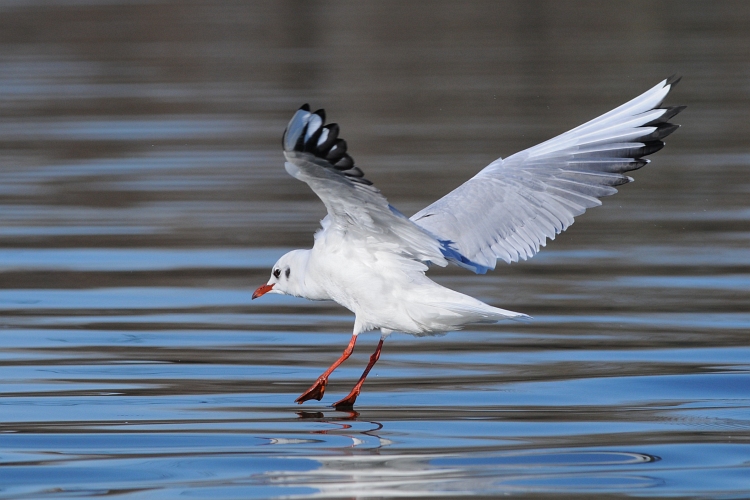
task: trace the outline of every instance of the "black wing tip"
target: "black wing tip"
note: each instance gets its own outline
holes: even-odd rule
[[[655,124],[655,130],[649,134],[639,139],[639,140],[644,141],[649,141],[660,140],[668,136],[680,127],[680,125],[666,122]]]
[[[631,177],[625,175],[621,175],[608,184],[610,186],[615,187],[629,183],[634,181],[635,180]]]
[[[299,152],[309,153],[316,157],[325,161],[330,169],[343,175],[352,182],[368,185],[373,185],[370,181],[364,178],[363,171],[354,165],[354,160],[347,152],[347,144],[345,140],[338,137],[340,128],[337,123],[325,124],[326,114],[324,109],[319,109],[312,113],[309,104],[305,103],[299,108],[290,121],[282,137],[282,144],[284,151],[290,152],[294,151]],[[319,119],[310,120],[313,115],[317,115]],[[315,130],[308,130],[311,125],[316,126]]]
[[[658,140],[644,142],[642,146],[636,149],[637,154],[636,154],[635,158],[639,158],[653,154],[661,150],[665,145],[664,141]]]
[[[683,76],[676,73],[669,76],[666,80],[665,85],[667,85],[673,87],[677,85],[681,80]]]
[[[688,105],[680,105],[676,106],[672,106],[665,109],[667,109],[667,113],[665,113],[666,117],[666,120],[670,119],[678,114],[688,107],[686,106]]]
[[[642,142],[643,146],[633,149],[630,157],[640,161],[640,158],[657,152],[663,148],[665,144],[662,140],[681,127],[679,124],[669,123],[671,119],[688,107],[683,105],[660,108],[664,110],[661,116],[641,126],[644,127],[656,127],[653,131],[636,140]],[[665,86],[673,87],[682,79],[682,75],[674,74],[666,79]]]
[[[650,163],[650,159],[646,159],[638,158],[633,162],[629,163],[626,169],[623,170],[623,172],[630,171],[638,170],[640,169],[649,163]]]
[[[656,126],[667,123],[674,117],[688,107],[684,105],[679,106],[672,106],[664,108],[665,112],[659,117],[643,125],[645,127]]]

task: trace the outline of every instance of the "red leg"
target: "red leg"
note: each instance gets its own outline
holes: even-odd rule
[[[360,393],[363,384],[367,376],[374,365],[379,359],[384,340],[384,338],[381,338],[374,353],[371,355],[370,360],[367,366],[359,380],[347,397],[337,402],[332,405],[338,410],[351,409]]]
[[[333,371],[347,359],[349,358],[353,351],[357,339],[357,335],[353,335],[347,347],[339,359],[332,364],[316,381],[312,386],[294,401],[300,404],[311,399],[322,400],[328,380],[328,378]]]

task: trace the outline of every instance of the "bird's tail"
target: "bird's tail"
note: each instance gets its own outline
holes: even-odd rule
[[[412,294],[408,302],[409,306],[405,311],[419,327],[417,329],[429,335],[439,332],[443,332],[459,330],[466,325],[481,323],[494,323],[505,320],[527,321],[531,319],[528,315],[521,313],[491,306],[475,298],[433,283],[418,294]]]
[[[495,323],[502,320],[527,321],[533,319],[526,314],[494,307],[471,297],[463,295],[464,300],[447,302],[441,303],[432,301],[431,306],[441,309],[449,313],[446,317],[442,317],[443,321],[451,322],[449,317],[454,315],[456,322],[453,326],[458,327],[469,324],[486,323]]]
[[[532,319],[530,315],[500,308],[494,307],[477,300],[477,304],[454,304],[446,305],[446,309],[450,310],[457,313],[468,316],[474,316],[478,319],[472,323],[494,323],[498,321],[509,319],[517,321],[528,321]]]

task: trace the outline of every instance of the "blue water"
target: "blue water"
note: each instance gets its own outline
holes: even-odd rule
[[[748,145],[750,5],[744,2],[572,3],[543,2],[385,3],[112,2],[0,2],[0,498],[357,498],[514,496],[576,498],[648,497],[743,498],[750,496],[750,160]],[[352,412],[329,406],[349,392],[376,346],[378,334],[363,334],[352,357],[333,374],[323,401],[293,402],[341,353],[349,340],[354,317],[336,304],[269,295],[252,302],[253,289],[267,281],[273,262],[290,249],[308,247],[325,209],[307,187],[285,174],[279,141],[287,119],[302,102],[327,109],[330,120],[339,122],[356,162],[399,210],[410,215],[464,181],[486,164],[579,124],[644,91],[675,71],[685,76],[667,103],[690,106],[676,121],[683,125],[645,168],[632,174],[638,181],[585,215],[529,262],[504,265],[481,277],[456,268],[431,270],[435,280],[500,307],[531,314],[534,321],[475,327],[441,337],[390,336]]]

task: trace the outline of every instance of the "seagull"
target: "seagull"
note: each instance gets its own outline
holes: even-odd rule
[[[317,300],[332,300],[355,313],[352,337],[342,355],[295,401],[322,400],[330,374],[352,354],[359,333],[379,329],[382,335],[359,381],[347,396],[332,406],[341,411],[352,408],[370,371],[379,358],[385,339],[395,331],[423,337],[458,330],[468,324],[530,319],[524,314],[495,307],[431,281],[425,274],[429,266],[454,264],[481,275],[494,268],[498,259],[509,263],[533,257],[546,242],[572,225],[575,217],[602,203],[599,198],[617,193],[616,187],[634,180],[624,173],[641,168],[651,161],[643,158],[662,149],[665,138],[680,126],[668,122],[686,106],[661,107],[663,100],[680,78],[673,75],[629,102],[559,136],[508,157],[495,160],[462,185],[409,218],[394,208],[354,163],[335,123],[326,124],[325,110],[312,111],[306,103],[292,117],[282,137],[286,172],[309,185],[326,207],[327,213],[314,237],[313,249],[292,250],[274,264],[269,281],[255,290],[253,300],[269,292]]]

